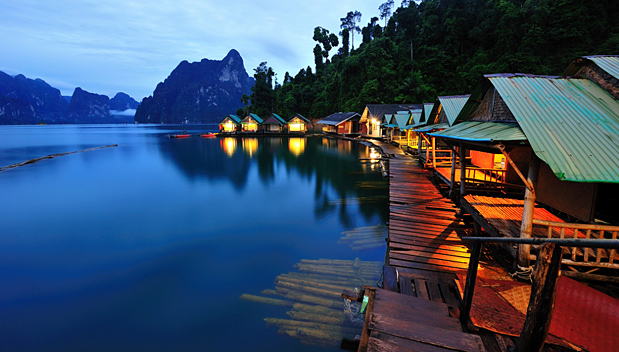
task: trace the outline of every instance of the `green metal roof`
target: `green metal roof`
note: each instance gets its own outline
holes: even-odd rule
[[[458,96],[439,96],[438,99],[444,110],[448,120],[450,126],[454,124],[455,120],[470,96],[471,95],[462,95]]]
[[[385,120],[384,124],[387,125],[391,124],[394,114],[385,114],[384,116]]]
[[[592,61],[603,70],[615,78],[619,79],[619,56],[586,56],[585,58]]]
[[[408,112],[405,113],[407,114],[398,114],[394,115],[395,120],[399,129],[402,129],[407,126],[407,123],[410,117],[410,113]]]
[[[440,123],[438,124],[434,124],[423,126],[419,128],[416,128],[415,131],[420,132],[429,132],[442,129],[447,129],[445,128],[451,127],[446,123]]]
[[[389,128],[397,128],[398,126],[398,124],[396,123],[392,123],[394,124],[390,124],[384,125],[384,127]]]
[[[501,95],[510,110],[518,122],[537,156],[548,164],[557,177],[562,180],[580,182],[608,182],[619,183],[619,102],[597,84],[587,79],[502,74],[485,76]]]
[[[300,119],[304,121],[306,123],[311,123],[311,121],[300,114],[296,113],[288,120],[288,124],[289,123],[294,120],[295,117]]]
[[[407,122],[407,126],[405,126],[410,128],[410,127],[420,122],[421,117],[423,113],[423,109],[413,109],[415,110],[410,110],[410,116],[408,121]]]
[[[219,123],[221,124],[225,122],[225,121],[229,119],[230,120],[236,124],[238,124],[242,121],[241,120],[238,116],[234,115],[230,114],[232,115],[228,115]]]
[[[423,123],[427,122],[429,118],[433,108],[435,104],[433,103],[424,103],[423,106],[423,111],[424,111],[419,122],[420,123],[424,122]]]
[[[265,124],[278,125],[285,125],[286,123],[286,121],[278,115],[274,113],[262,122]]]
[[[253,113],[251,113],[241,121],[242,124],[246,124],[249,122],[249,118],[251,118],[255,120],[258,124],[262,124],[263,122],[262,118],[261,118],[257,115]]]
[[[428,133],[433,136],[464,141],[481,142],[525,142],[528,140],[517,123],[486,122],[472,121],[465,121],[438,132]]]

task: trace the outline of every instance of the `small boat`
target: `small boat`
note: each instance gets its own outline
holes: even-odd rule
[[[205,133],[201,134],[201,137],[204,138],[211,138],[216,136],[216,134],[211,132],[207,133]]]
[[[172,134],[171,133],[170,138],[189,138],[190,136],[190,134],[186,133],[183,133],[179,134]]]

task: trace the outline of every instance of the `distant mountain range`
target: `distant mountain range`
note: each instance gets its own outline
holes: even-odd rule
[[[245,69],[242,58],[236,50],[232,49],[222,61],[204,59],[199,62],[190,63],[186,61],[182,61],[163,82],[158,84],[152,96],[143,99],[135,115],[135,121],[141,123],[182,123],[186,124],[220,122],[227,114],[234,114],[238,108],[244,107],[241,101],[242,94],[250,95],[255,78],[249,76]]]
[[[233,48],[222,61],[204,59],[199,62],[182,61],[165,80],[157,85],[153,95],[143,99],[141,104],[125,93],[118,93],[111,99],[106,96],[88,92],[78,87],[74,91],[72,97],[62,96],[59,90],[51,86],[41,79],[30,79],[21,74],[14,77],[0,71],[0,124],[27,124],[46,123],[50,124],[111,123],[155,123],[159,124],[174,123],[188,124],[220,122],[227,114],[233,114],[244,105],[241,101],[242,94],[250,95],[255,79],[249,76],[244,66],[242,56]]]
[[[87,92],[78,87],[70,98],[62,96],[59,90],[51,86],[41,79],[30,79],[21,74],[14,77],[0,71],[0,124],[26,124],[47,123],[51,124],[70,123],[76,124],[83,123],[134,123],[133,115],[139,103],[124,93],[117,93],[115,97],[111,99],[106,96]]]

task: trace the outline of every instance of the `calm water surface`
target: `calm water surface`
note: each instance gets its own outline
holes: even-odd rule
[[[330,351],[338,348],[308,346],[291,337],[277,334],[277,327],[266,327],[264,317],[285,317],[287,308],[240,300],[242,293],[259,295],[263,289],[272,289],[276,275],[290,272],[301,259],[356,259],[383,262],[386,249],[357,250],[338,242],[344,230],[385,223],[388,209],[387,202],[365,201],[388,193],[385,187],[358,187],[362,183],[385,183],[379,171],[357,160],[370,154],[368,148],[357,143],[319,138],[207,138],[171,139],[166,136],[188,126],[0,126],[0,167],[38,157],[113,144],[117,147],[67,155],[0,172],[0,344],[3,351]]]

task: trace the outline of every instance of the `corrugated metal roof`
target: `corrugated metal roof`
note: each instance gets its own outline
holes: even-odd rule
[[[467,101],[470,95],[460,95],[458,96],[439,96],[438,99],[447,117],[450,127],[454,123],[458,115]]]
[[[248,123],[250,118],[261,124],[263,123],[263,119],[261,118],[257,115],[253,113],[251,113],[241,121],[242,124],[246,124]]]
[[[518,122],[537,156],[548,164],[558,178],[562,180],[580,182],[610,182],[619,183],[619,102],[594,82],[585,79],[511,75],[487,75],[486,77],[500,94]]]
[[[394,115],[395,121],[399,129],[404,129],[402,128],[406,127],[408,121],[410,117],[410,115],[408,112],[405,114],[398,114]]]
[[[464,141],[485,142],[526,142],[527,138],[517,123],[486,122],[472,121],[466,121],[437,132],[427,134],[437,137],[447,138]]]
[[[226,121],[228,119],[232,120],[235,124],[239,124],[241,121],[241,120],[238,116],[234,115],[228,115],[219,123],[222,123]]]
[[[615,78],[619,79],[619,56],[613,55],[615,56],[585,56],[585,58],[592,61],[603,70]]]
[[[415,131],[420,132],[428,132],[443,129],[450,127],[447,123],[440,123],[438,124],[434,124],[423,126],[424,127],[415,128]]]
[[[302,120],[306,123],[311,123],[311,121],[310,120],[306,118],[302,115],[298,113],[296,113],[288,120],[289,124],[295,117],[298,118]]]
[[[263,123],[266,124],[285,125],[286,123],[286,121],[278,115],[274,113],[273,113],[266,119],[265,119]]]
[[[424,111],[420,120],[419,123],[423,123],[427,122],[429,118],[431,113],[434,106],[434,103],[424,103],[423,105],[423,109]]]
[[[360,117],[361,116],[357,113],[353,112],[350,112],[346,113],[336,113],[332,114],[321,120],[317,122],[317,124],[330,125],[336,126],[349,120],[356,116],[356,117]]]
[[[415,125],[419,123],[422,115],[423,113],[423,109],[413,109],[415,110],[410,110],[410,116],[408,121],[407,122],[407,126],[405,127],[409,127]]]
[[[397,123],[394,123],[390,124],[384,125],[384,127],[389,128],[397,128],[398,126],[398,124]]]

